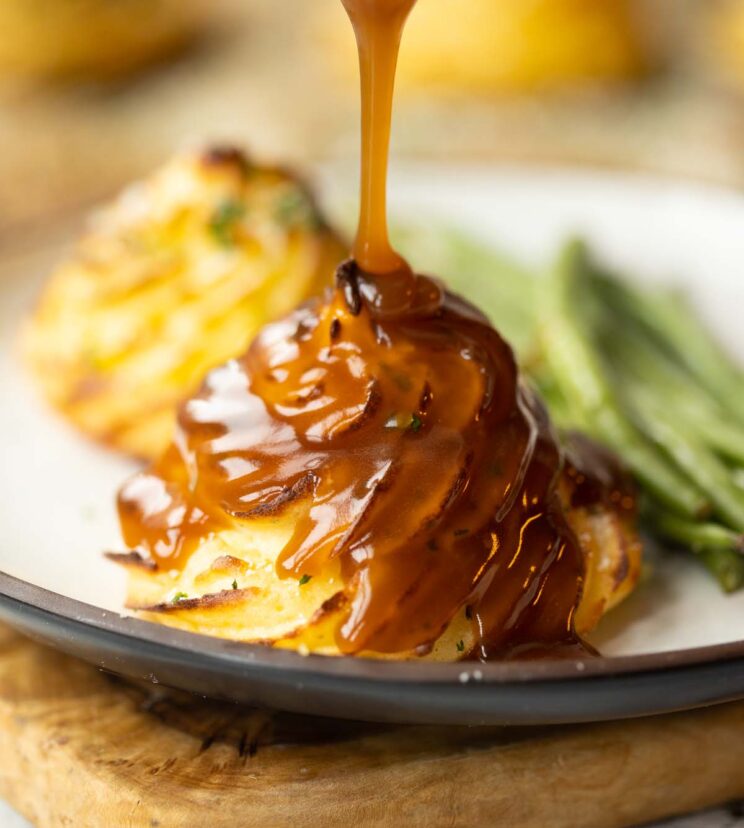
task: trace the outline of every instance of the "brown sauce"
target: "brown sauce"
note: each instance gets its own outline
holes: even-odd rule
[[[335,637],[342,652],[401,652],[430,646],[459,612],[466,611],[477,645],[465,658],[537,654],[579,645],[572,621],[582,594],[585,559],[567,524],[556,486],[563,471],[563,456],[542,404],[520,383],[512,351],[476,308],[444,290],[436,280],[414,274],[390,246],[387,235],[385,197],[390,116],[397,49],[405,19],[416,0],[343,0],[356,30],[362,71],[363,113],[362,203],[353,259],[339,267],[336,290],[264,329],[244,356],[210,373],[200,394],[182,407],[176,441],[155,468],[134,478],[120,493],[120,516],[126,542],[169,570],[183,565],[199,540],[235,521],[285,513],[299,514],[293,535],[276,564],[281,578],[321,575],[331,558],[340,562],[348,605]]]
[[[386,201],[388,162],[394,84],[399,48],[405,22],[417,0],[342,0],[351,20],[357,40],[360,66],[362,109],[362,141],[361,194],[359,228],[353,251],[354,258],[361,268],[368,273],[383,274],[407,268],[406,264],[392,248],[388,239]]]

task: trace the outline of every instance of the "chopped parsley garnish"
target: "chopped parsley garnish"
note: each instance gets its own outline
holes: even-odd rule
[[[306,585],[311,579],[313,577],[307,574],[303,574],[300,579],[299,581],[299,585],[302,586]]]
[[[237,580],[233,580],[232,584],[232,588],[233,590],[237,590],[238,589],[238,585]]]
[[[457,642],[456,647],[457,651],[460,652],[464,652],[465,647],[464,642],[465,641],[461,640]]]
[[[218,206],[210,219],[208,227],[211,234],[217,243],[226,247],[232,247],[236,241],[235,231],[237,222],[245,215],[245,206],[241,201],[234,199],[228,199]]]
[[[455,537],[460,537],[468,534],[469,533],[469,529],[465,528],[461,528],[454,530],[454,533],[453,533]]]
[[[415,433],[416,433],[422,428],[423,422],[421,418],[417,414],[413,413],[411,416],[410,422],[408,428]]]
[[[419,415],[415,413],[408,415],[394,413],[388,417],[384,424],[385,428],[395,428],[403,430],[409,430],[417,433],[423,427],[423,421]]]
[[[186,600],[188,597],[187,593],[180,591],[173,596],[172,603],[177,604],[184,600]]]
[[[284,226],[306,225],[314,229],[318,224],[318,220],[310,200],[301,189],[295,187],[280,196],[276,203],[274,214],[277,221]]]

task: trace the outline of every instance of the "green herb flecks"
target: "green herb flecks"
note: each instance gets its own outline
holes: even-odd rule
[[[246,209],[244,203],[236,199],[228,199],[218,206],[210,219],[208,227],[210,233],[215,241],[222,246],[230,247],[235,246],[237,225],[245,214]]]
[[[274,217],[281,224],[286,227],[304,226],[315,230],[319,224],[317,213],[310,199],[301,189],[295,186],[283,193],[277,200],[274,211]]]
[[[299,580],[299,585],[302,586],[306,585],[312,578],[313,577],[307,574],[303,574]]]
[[[393,413],[387,419],[384,424],[384,428],[398,429],[403,431],[408,430],[418,434],[423,425],[423,419],[416,413]]]

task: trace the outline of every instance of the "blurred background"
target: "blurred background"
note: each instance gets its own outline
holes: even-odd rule
[[[260,158],[301,165],[357,158],[358,82],[352,34],[339,0],[1,0],[0,5],[0,241],[28,228],[57,223],[154,167],[181,146],[205,140],[238,141]],[[469,162],[578,163],[647,170],[744,186],[744,0],[418,0],[403,47],[394,143],[397,157]]]

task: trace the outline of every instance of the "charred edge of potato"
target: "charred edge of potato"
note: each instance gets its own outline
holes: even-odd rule
[[[222,590],[216,593],[210,593],[200,597],[192,598],[177,598],[169,603],[161,603],[150,606],[139,607],[140,612],[155,613],[167,613],[198,609],[203,610],[219,609],[236,604],[242,604],[251,597],[257,595],[259,591],[255,588],[249,587],[247,588],[237,588],[229,590]]]
[[[631,521],[609,508],[575,509],[568,513],[568,523],[577,537],[586,559],[586,570],[582,599],[575,617],[576,630],[581,635],[585,635],[595,628],[604,614],[616,606],[632,592],[640,579],[642,550],[640,539]]]
[[[149,572],[157,572],[157,567],[155,562],[145,557],[139,551],[133,550],[125,553],[109,552],[104,553],[105,558],[128,569],[134,568],[143,569]]]
[[[309,217],[316,229],[328,231],[340,242],[342,241],[335,228],[332,228],[321,209],[313,187],[299,171],[290,166],[281,164],[260,165],[244,150],[229,144],[211,146],[201,150],[196,155],[196,160],[204,169],[218,172],[233,169],[247,182],[254,173],[274,175],[279,180],[290,182],[302,195],[308,206]],[[334,270],[338,263],[334,263]]]

